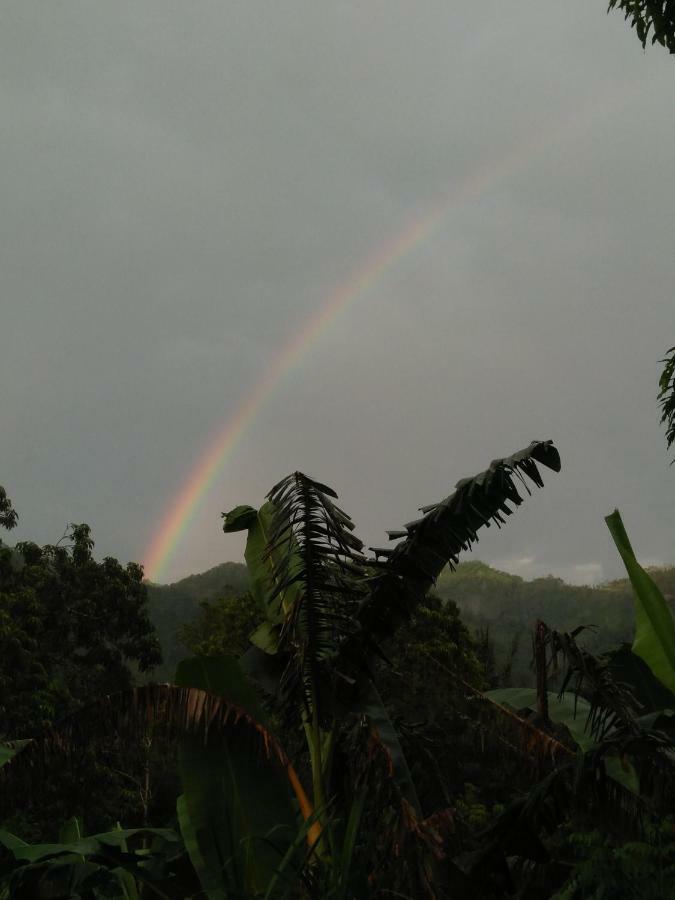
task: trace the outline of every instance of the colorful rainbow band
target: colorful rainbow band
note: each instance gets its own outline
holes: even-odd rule
[[[329,296],[292,339],[287,342],[276,355],[261,378],[218,432],[193,466],[178,493],[171,501],[161,523],[143,556],[146,577],[158,582],[187,529],[197,508],[246,430],[288,371],[292,369],[302,355],[324,333],[340,314],[344,313],[374,285],[378,283],[395,264],[429,238],[443,224],[451,210],[459,205],[482,195],[497,183],[525,168],[530,161],[564,138],[569,139],[570,133],[587,130],[589,114],[595,119],[597,110],[626,104],[632,95],[618,86],[609,97],[595,96],[586,106],[585,111],[575,110],[573,114],[524,146],[518,146],[491,165],[476,173],[448,197],[411,223],[395,238],[383,246],[343,284]]]

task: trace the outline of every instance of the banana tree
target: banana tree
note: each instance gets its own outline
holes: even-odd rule
[[[561,460],[551,441],[537,442],[509,457],[494,461],[485,472],[459,482],[450,497],[421,509],[421,516],[388,536],[398,542],[392,549],[376,549],[366,558],[350,517],[337,504],[334,490],[298,472],[275,485],[261,509],[241,505],[224,515],[224,531],[247,530],[246,559],[255,596],[265,620],[251,637],[252,646],[241,661],[248,675],[275,700],[284,720],[298,723],[306,737],[314,807],[322,837],[319,852],[325,862],[341,856],[341,831],[333,823],[353,820],[346,798],[353,792],[340,787],[336,772],[346,731],[355,726],[383,754],[397,789],[396,827],[390,830],[399,845],[406,834],[428,832],[432,844],[441,838],[424,816],[397,735],[374,684],[371,663],[375,655],[383,655],[382,643],[409,619],[446,565],[454,566],[461,551],[470,549],[483,525],[500,527],[522,499],[517,486],[543,485],[537,463],[558,472]],[[433,852],[421,864],[420,879],[411,889],[431,894],[434,877]]]

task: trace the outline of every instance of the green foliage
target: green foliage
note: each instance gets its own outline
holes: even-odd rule
[[[605,520],[626,568],[634,591],[635,599],[635,636],[632,648],[633,653],[642,658],[654,674],[671,692],[675,692],[675,620],[655,582],[637,561],[621,519],[620,512],[616,511]]]
[[[667,444],[669,448],[675,443],[675,346],[669,350],[664,362],[664,368],[660,377],[658,400],[661,407],[661,423],[665,425]]]
[[[469,775],[474,778],[475,749],[471,730],[472,708],[466,697],[466,683],[482,688],[484,684],[484,670],[477,657],[477,647],[460,618],[456,605],[451,602],[444,603],[433,593],[415,610],[409,625],[383,646],[388,662],[378,665],[376,677],[380,693],[401,733],[401,740],[410,764],[423,808],[431,812],[437,807],[439,795],[444,797],[449,806]]]
[[[675,899],[675,842],[671,823],[664,823],[661,828],[651,833],[648,841],[637,841],[618,844],[598,831],[571,834],[566,844],[579,860],[575,866],[574,873],[562,890],[555,894],[555,900],[665,900]]]
[[[179,661],[188,655],[180,633],[181,627],[194,622],[200,617],[200,604],[204,602],[215,603],[224,597],[240,596],[250,589],[250,581],[246,567],[241,563],[227,562],[212,568],[203,573],[189,576],[171,585],[158,585],[146,582],[148,598],[148,615],[155,629],[162,648],[163,663],[156,671],[155,676],[159,680],[171,680]]]
[[[675,54],[675,0],[609,0],[609,10],[616,9],[624,13],[625,20],[629,20],[644,48],[651,34],[651,44],[659,43],[671,52]]]
[[[15,527],[18,521],[18,514],[13,508],[11,501],[7,496],[5,489],[0,485],[0,526],[8,530],[9,530]]]
[[[74,818],[63,826],[59,843],[30,845],[8,832],[0,829],[0,842],[5,852],[0,867],[0,884],[5,885],[7,900],[63,900],[117,898],[121,900],[140,900],[142,883],[152,883],[154,897],[172,898],[185,897],[184,891],[176,892],[176,878],[170,867],[182,850],[182,843],[176,833],[168,829],[117,829],[108,833],[86,837],[81,834],[81,823]]]
[[[196,619],[179,627],[178,634],[180,641],[193,655],[206,657],[228,655],[239,656],[243,654],[250,644],[250,635],[261,624],[262,616],[250,593],[246,593],[241,596],[230,596],[212,602],[203,600],[199,607],[199,613]]]
[[[292,802],[292,792],[283,754],[269,751],[276,743],[263,724],[265,718],[254,691],[234,659],[187,660],[179,666],[175,682],[186,687],[199,688],[238,704],[239,714],[255,715],[255,726],[231,735],[225,742],[217,733],[186,734],[181,741],[179,761],[183,793],[178,802],[179,822],[189,855],[205,895],[211,900],[219,900],[232,896],[262,896],[297,833],[298,825]]]
[[[60,715],[66,714],[94,697],[131,685],[133,665],[146,672],[161,660],[159,647],[146,611],[146,594],[141,567],[133,563],[123,566],[111,556],[98,563],[92,556],[93,543],[88,525],[71,525],[63,543],[41,547],[31,543],[17,544],[22,566],[17,566],[13,552],[0,546],[0,733],[14,738],[30,736]]]
[[[493,653],[492,687],[510,684],[534,687],[534,675],[531,665],[531,626],[536,619],[543,619],[562,632],[571,631],[580,623],[596,626],[584,631],[580,639],[584,647],[593,652],[601,652],[610,646],[632,640],[634,625],[631,585],[626,581],[595,587],[570,585],[552,576],[527,581],[520,577],[496,570],[479,561],[459,564],[455,572],[445,570],[437,582],[437,591],[440,596],[457,604],[464,622],[473,631],[481,635],[479,655],[488,666]],[[675,568],[652,573],[655,581],[661,585],[666,594],[675,594]]]

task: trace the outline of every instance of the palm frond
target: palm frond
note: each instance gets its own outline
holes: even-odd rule
[[[605,795],[611,790],[616,793],[617,778],[626,785],[631,780],[621,773],[621,769],[632,773],[644,801],[656,806],[675,792],[675,745],[666,720],[663,714],[640,715],[640,704],[630,684],[616,680],[612,672],[612,654],[597,657],[578,645],[576,639],[581,627],[570,633],[559,633],[546,628],[546,643],[551,655],[551,664],[557,666],[557,656],[562,655],[568,665],[560,690],[560,698],[569,690],[589,703],[587,730],[597,743],[584,754],[584,772],[593,774],[593,784],[600,784]],[[604,781],[612,760],[619,762],[605,788]]]
[[[629,685],[615,680],[607,658],[596,656],[578,645],[576,638],[583,628],[578,628],[570,633],[560,633],[542,624],[545,646],[549,656],[548,665],[557,668],[559,656],[565,660],[567,667],[559,692],[561,698],[569,688],[577,696],[583,697],[590,705],[587,727],[591,736],[599,741],[603,740],[611,730],[622,728],[635,734],[637,730],[636,719],[639,708],[639,703]]]
[[[667,356],[660,362],[664,363],[664,368],[660,376],[658,400],[661,407],[661,423],[665,424],[667,444],[669,449],[675,441],[675,347],[668,349]]]
[[[353,535],[353,524],[348,515],[333,502],[338,497],[332,489],[297,471],[274,486],[267,496],[274,509],[266,554],[273,562],[274,597],[288,595],[292,588],[296,600],[286,614],[281,628],[280,646],[289,652],[290,664],[286,674],[286,687],[290,690],[301,683],[306,708],[310,709],[320,703],[319,693],[327,663],[336,655],[342,642],[353,631],[363,572],[362,542]]]
[[[438,503],[421,508],[422,517],[407,524],[403,530],[389,532],[390,539],[403,538],[393,549],[374,549],[378,571],[371,581],[371,589],[360,610],[359,617],[363,629],[371,639],[380,640],[389,636],[410,616],[414,608],[424,597],[447,564],[454,568],[462,551],[469,550],[478,539],[478,531],[493,524],[500,528],[512,513],[523,501],[519,489],[531,494],[528,479],[535,487],[544,487],[538,464],[557,472],[560,468],[560,456],[552,441],[534,441],[526,448],[508,457],[494,460],[484,472],[458,482],[453,493]]]

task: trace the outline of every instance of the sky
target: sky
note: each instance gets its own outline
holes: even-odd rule
[[[553,439],[562,457],[561,473],[544,472],[545,487],[525,502],[502,530],[485,532],[471,556],[528,578],[552,574],[576,583],[598,583],[623,571],[602,518],[618,506],[642,563],[675,564],[675,483],[656,401],[660,359],[675,342],[674,62],[661,47],[643,49],[619,13],[606,14],[606,0],[542,0],[307,2],[120,0],[110,4],[16,0],[5,5],[0,33],[0,479],[21,515],[12,539],[55,543],[71,521],[91,524],[97,555],[144,561],[201,460],[259,389],[255,406],[153,577],[165,583],[243,556],[243,536],[222,534],[220,513],[244,502],[258,506],[273,483],[297,468],[335,487],[365,544],[383,546],[386,532],[416,517],[416,509],[448,495],[456,482],[536,439]],[[304,340],[308,323],[324,316],[323,325]]]

